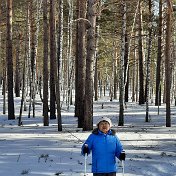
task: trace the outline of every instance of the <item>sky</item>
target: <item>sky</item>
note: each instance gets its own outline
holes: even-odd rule
[[[57,132],[57,120],[50,120],[50,125],[46,127],[43,126],[42,107],[42,103],[37,103],[36,108],[36,117],[27,118],[28,112],[23,112],[22,123],[23,121],[23,126],[19,127],[17,118],[19,114],[20,98],[15,98],[15,108],[16,120],[7,120],[7,115],[2,114],[2,97],[0,97],[0,176],[52,176],[56,175],[63,176],[83,176],[86,171],[86,175],[91,176],[91,155],[88,156],[86,160],[81,154],[81,147],[83,143],[91,133],[91,131],[82,131],[82,129],[77,127],[77,119],[74,115],[74,106],[70,106],[69,111],[63,104],[62,111],[63,132]],[[145,122],[145,105],[140,106],[136,103],[132,102],[128,102],[124,112],[124,119],[125,123],[123,127],[118,127],[118,118],[119,106],[118,101],[110,101],[108,97],[103,97],[103,98],[94,103],[94,112],[93,116],[94,124],[94,129],[96,126],[96,122],[99,117],[105,116],[111,118],[113,125],[113,129],[117,130],[117,135],[121,142],[126,153],[126,159],[124,163],[124,174],[122,171],[122,163],[117,159],[119,164],[117,176],[176,176],[176,107],[171,104],[172,127],[165,127],[165,123],[166,119],[165,114],[165,105],[162,105],[159,109],[159,116],[158,113],[158,107],[154,106],[150,101],[149,108],[150,122]],[[104,107],[102,110],[102,102]]]

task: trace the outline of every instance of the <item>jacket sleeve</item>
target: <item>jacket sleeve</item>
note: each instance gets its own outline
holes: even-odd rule
[[[116,154],[115,154],[118,159],[120,155],[123,150],[123,147],[118,137],[116,135]]]
[[[89,136],[82,146],[81,150],[81,154],[84,155],[83,153],[83,149],[86,143],[87,147],[88,145],[89,153],[88,153],[89,155],[92,149],[93,139],[93,134],[90,134]]]

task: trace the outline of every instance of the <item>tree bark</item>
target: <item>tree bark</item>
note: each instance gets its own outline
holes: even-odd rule
[[[160,0],[159,3],[159,17],[158,32],[158,46],[157,53],[158,51],[157,56],[157,63],[156,78],[156,86],[155,101],[155,105],[157,106],[161,105],[161,75],[160,77],[161,71],[161,67],[162,51],[162,1],[164,0]]]
[[[72,65],[73,65],[72,55],[73,39],[73,2],[69,0],[68,1],[69,7],[68,24],[68,31],[67,46],[68,44],[67,49],[68,47],[67,52],[67,110],[69,110],[71,97],[72,85],[72,73],[73,69]]]
[[[58,10],[59,8],[59,15],[58,19],[59,17],[58,32],[58,39],[57,44],[58,42],[57,49],[57,56],[56,63],[57,69],[56,67],[57,72],[56,75],[57,73],[56,86],[56,91],[57,95],[58,95],[56,100],[57,104],[57,115],[58,127],[58,131],[62,131],[62,122],[61,113],[60,96],[60,82],[62,78],[62,61],[63,55],[62,57],[63,53],[62,54],[63,46],[63,0],[60,0],[58,6],[59,4]]]
[[[25,105],[26,97],[26,78],[27,80],[26,76],[27,78],[26,72],[27,74],[27,67],[28,51],[28,40],[29,40],[28,36],[29,28],[28,30],[29,24],[29,2],[28,0],[26,7],[26,27],[25,42],[25,55],[23,65],[23,69],[22,84],[22,94],[21,103],[19,116],[18,121],[18,126],[21,126],[22,124],[22,118],[23,104],[24,106],[24,110],[26,110],[26,106],[25,108],[26,104]]]
[[[56,55],[55,57],[55,76],[56,92],[56,97],[57,113],[57,119],[58,131],[62,131],[62,121],[61,112],[60,97],[60,66],[58,62],[61,60],[56,59]],[[61,19],[62,21],[63,19],[63,1],[61,0],[59,6],[60,4],[59,8],[61,13]],[[59,40],[60,44],[62,43],[62,41],[63,35],[60,39],[62,40]],[[53,4],[54,5],[53,8],[55,7],[55,0]],[[54,28],[55,26],[55,19],[54,21]],[[62,28],[60,28],[62,31],[63,26],[60,27]],[[54,43],[56,44],[56,42],[54,38]],[[54,29],[54,35],[55,33],[55,27]],[[61,20],[61,24],[61,25],[63,24]],[[55,51],[56,49],[56,45],[55,46]],[[60,56],[62,53],[61,51]],[[62,49],[62,48],[63,47],[59,48]],[[55,8],[54,11],[55,12]],[[54,14],[55,17],[55,13]],[[63,45],[59,45],[61,46]]]
[[[139,36],[137,37],[139,37],[138,41],[138,45],[139,59],[139,105],[143,104],[145,103],[144,94],[144,82],[143,84],[144,80],[143,65],[143,56],[142,41],[142,26],[141,21],[142,23],[141,14],[142,16],[141,11],[141,3],[140,1],[139,5],[138,24],[139,29],[138,30]]]
[[[148,38],[148,49],[147,64],[146,80],[146,114],[145,121],[148,122],[149,122],[149,97],[150,81],[150,69],[151,57],[152,41],[152,21],[153,23],[152,18],[152,0],[149,0],[149,23],[148,27],[149,25],[148,31],[149,29]]]
[[[125,43],[126,27],[126,3],[127,2],[123,1],[122,0],[121,5],[122,11],[121,9],[122,15],[122,28],[121,45],[121,49],[120,66],[120,74],[119,72],[120,77],[118,78],[120,78],[119,85],[119,107],[120,105],[119,110],[119,120],[118,124],[119,126],[123,126],[124,124],[124,84],[125,86],[124,81],[124,69],[125,71],[124,67],[125,51]]]
[[[54,22],[53,7],[54,9],[53,4],[53,0],[50,0],[50,15],[49,19],[50,35],[50,119],[56,119],[56,104],[55,83],[54,79],[55,75],[55,66],[54,64],[56,55],[55,57],[55,53],[56,54],[54,39],[55,37],[54,28]]]
[[[95,51],[95,32],[96,18],[95,14],[96,10],[96,0],[88,0],[88,4],[87,17],[91,25],[88,29],[87,38],[87,48],[86,67],[86,72],[85,91],[85,97],[84,116],[84,123],[83,130],[85,131],[94,129],[93,128],[93,63]]]
[[[77,5],[78,12],[77,17],[77,30],[76,37],[77,35],[76,52],[75,73],[75,112],[75,116],[78,117],[78,128],[83,127],[84,117],[84,105],[85,87],[85,48],[85,27],[86,9],[86,0],[78,0]]]
[[[12,0],[7,0],[7,28],[6,45],[6,51],[7,69],[7,75],[8,93],[8,120],[12,120],[15,119],[14,101],[13,92],[13,63],[12,46]]]
[[[124,71],[124,76],[125,88],[125,92],[124,99],[125,97],[125,102],[128,102],[129,97],[128,92],[129,94],[129,66],[128,62],[129,64],[128,57],[129,59],[128,55],[129,53],[128,48],[129,50],[128,42],[128,38],[127,33],[126,31],[125,38],[125,48],[124,63],[124,68],[125,66]]]
[[[20,42],[21,36],[19,33],[16,49],[16,63],[15,78],[15,91],[16,97],[20,97],[20,57],[19,59],[20,53],[19,55],[20,51]]]
[[[43,113],[44,121],[43,119],[44,126],[49,126],[48,108],[48,21],[47,17],[48,11],[48,7],[47,9],[48,5],[47,0],[44,0],[43,3],[43,29],[44,33],[43,38],[44,47],[43,54]]]
[[[166,94],[166,127],[171,127],[171,121],[170,98],[171,81],[171,67],[170,63],[171,59],[170,60],[171,54],[171,50],[170,52],[171,43],[170,45],[171,39],[171,32],[172,26],[171,28],[172,22],[172,9],[171,2],[169,0],[167,1],[168,5],[167,13],[166,16],[167,14],[166,31],[166,37],[165,54],[165,76],[166,80],[165,78]]]

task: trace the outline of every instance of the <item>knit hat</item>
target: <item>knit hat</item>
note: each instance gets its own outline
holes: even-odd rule
[[[106,117],[101,117],[99,120],[98,118],[97,125],[98,126],[100,122],[105,121],[109,123],[110,127],[112,126],[112,123],[110,119]]]

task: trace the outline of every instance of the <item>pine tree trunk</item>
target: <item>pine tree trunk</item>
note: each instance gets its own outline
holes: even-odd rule
[[[94,100],[97,101],[98,99],[98,67],[97,69],[98,63],[98,49],[99,35],[99,30],[100,26],[98,25],[97,24],[96,31],[96,36],[95,40],[96,38],[96,43],[95,48],[96,46],[95,53],[95,65],[94,80]]]
[[[43,29],[44,33],[43,38],[44,47],[43,54],[44,58],[43,56],[43,113],[44,121],[43,119],[44,126],[49,126],[48,108],[48,21],[47,17],[48,11],[48,7],[47,9],[48,5],[47,0],[44,0],[43,3]]]
[[[2,81],[1,79],[2,83],[2,88],[3,102],[3,114],[6,114],[6,81],[7,77],[6,72],[7,68],[6,67],[6,63],[5,58],[2,57],[2,36],[0,32],[0,51],[1,49],[0,53],[0,57],[4,58],[2,60]],[[0,12],[1,14],[1,10]]]
[[[150,69],[151,57],[152,41],[152,21],[153,23],[152,18],[152,0],[149,0],[149,23],[148,27],[149,25],[148,32],[149,30],[148,39],[148,49],[147,64],[146,79],[146,114],[145,121],[148,122],[149,122],[149,97],[150,81]]]
[[[20,39],[21,37],[19,33],[16,49],[16,63],[15,78],[15,91],[16,97],[20,97],[20,69],[19,71],[20,67],[20,62],[19,58],[20,48]]]
[[[124,124],[124,67],[125,51],[125,43],[126,27],[126,5],[125,1],[122,1],[121,7],[122,17],[122,32],[121,51],[120,65],[120,69],[119,78],[120,78],[119,85],[119,106],[120,104],[119,111],[119,120],[118,124],[119,126],[123,126]]]
[[[30,2],[30,21],[31,29],[30,27],[31,31],[31,45],[30,43],[31,49],[30,59],[31,61],[31,73],[30,88],[30,102],[29,115],[31,110],[33,107],[33,111],[34,113],[34,105],[35,97],[34,99],[35,94],[34,96],[35,88],[35,68],[36,60],[35,62],[36,56],[35,58],[36,53],[35,48],[35,31],[36,33],[35,19],[33,11],[33,2]],[[35,117],[34,114],[33,115],[33,117]],[[30,116],[31,115],[27,116],[30,117]]]
[[[25,107],[26,109],[25,105],[26,106],[25,102],[26,100],[26,79],[27,75],[26,74],[27,70],[27,66],[28,52],[27,45],[28,47],[28,40],[29,40],[28,36],[28,32],[29,16],[29,2],[27,2],[26,19],[26,27],[25,42],[25,56],[27,57],[24,57],[23,68],[22,86],[22,94],[21,103],[19,116],[18,121],[18,126],[21,126],[22,124],[22,118],[23,104],[24,106],[24,110],[26,110]]]
[[[56,91],[57,95],[58,95],[56,100],[57,104],[57,113],[58,127],[58,131],[62,131],[62,123],[61,114],[60,97],[60,82],[62,78],[62,57],[63,41],[63,0],[60,0],[59,3],[59,8],[58,6],[59,12],[59,18],[58,16],[59,20],[58,31],[58,35],[57,56],[56,64],[57,66],[57,74],[56,87]]]
[[[3,97],[3,114],[6,114],[6,84],[7,80],[6,69],[7,71],[5,64],[6,66],[5,62],[6,63],[5,59],[3,59],[3,87],[2,91]]]
[[[93,128],[93,63],[95,51],[95,30],[96,20],[95,11],[96,5],[96,0],[88,0],[87,18],[91,25],[88,29],[87,38],[87,48],[86,67],[86,72],[85,91],[85,97],[84,116],[84,123],[83,130],[85,131],[94,129]]]
[[[7,28],[6,45],[6,51],[7,69],[7,75],[8,93],[8,120],[12,120],[15,119],[14,101],[13,92],[13,64],[12,47],[12,0],[7,0]]]
[[[53,73],[53,86],[55,86],[55,92],[53,92],[55,96],[55,101],[53,102],[55,107],[55,103],[54,102],[56,101],[57,111],[58,130],[58,131],[62,131],[62,123],[61,116],[60,99],[60,93],[59,76],[59,71],[58,64],[56,58],[56,43],[55,26],[55,0],[50,0],[50,62],[52,59],[52,65],[51,63],[52,69],[50,71],[50,75],[52,71]]]
[[[172,10],[171,12],[172,7],[170,5],[170,1],[168,0],[168,7],[167,12],[166,16],[167,15],[166,32],[166,37],[165,54],[165,76],[166,80],[165,78],[166,94],[166,127],[171,127],[171,121],[170,98],[171,82],[171,69],[170,60],[171,62],[170,58],[171,54],[170,48],[171,44],[170,45],[171,39],[171,30]]]
[[[85,48],[85,27],[86,9],[86,0],[78,0],[77,5],[78,13],[77,32],[76,30],[77,34],[76,53],[75,73],[75,112],[75,116],[78,117],[78,127],[83,127],[84,117],[84,105],[85,87]]]
[[[60,79],[59,80],[61,86],[62,86],[63,74],[64,70],[63,72],[62,69],[63,61],[62,63],[63,57],[63,19],[64,21],[63,16],[63,0],[60,0],[58,4],[58,12],[59,10],[58,17],[58,27],[57,32],[58,36],[57,43],[57,58],[58,70],[58,74]]]
[[[117,50],[118,49],[114,48],[114,94],[113,92],[114,96],[114,99],[117,100],[117,92],[118,82],[117,69]]]
[[[56,41],[53,41],[55,37],[55,33],[53,33],[54,27],[54,23],[53,25],[54,21],[53,8],[53,0],[50,0],[50,16],[49,20],[50,32],[50,119],[56,119],[56,105],[55,84],[54,78],[55,76],[55,64],[54,66],[55,59],[56,55],[55,57],[56,51],[54,50],[55,48],[55,44],[54,42]]]
[[[30,97],[29,112],[28,117],[30,118],[31,105],[33,109],[33,117],[35,117],[35,110],[36,86],[37,86],[36,81],[37,76],[36,75],[36,62],[37,54],[38,44],[39,36],[40,20],[41,8],[42,0],[38,1],[37,2],[37,12],[35,17],[34,13],[35,15],[34,10],[33,12],[35,5],[34,7],[33,1],[29,1],[29,8],[30,26],[30,32],[31,36],[30,45],[30,58],[31,62],[30,64],[31,68],[31,73],[29,72],[31,74],[30,81]]]
[[[97,69],[98,65],[99,49],[99,44],[100,28],[100,24],[97,24],[96,27],[95,42],[95,59],[94,63],[95,67],[94,76],[94,100],[97,101],[98,99],[98,67]],[[97,9],[98,13],[97,21],[100,21],[101,17],[101,13],[103,2],[101,1],[99,1],[98,5],[99,9],[98,10]]]
[[[157,63],[156,78],[156,90],[155,97],[156,95],[155,100],[155,105],[157,106],[161,105],[161,77],[160,75],[161,71],[161,67],[162,51],[162,1],[164,0],[160,0],[159,3],[159,17],[158,32],[158,46],[157,53],[158,51],[157,56]]]
[[[139,49],[138,47],[139,57],[139,105],[144,104],[145,102],[144,97],[145,99],[144,92],[144,82],[143,84],[144,80],[143,65],[143,51],[142,47],[143,49],[142,44],[142,23],[141,25],[142,21],[141,16],[142,15],[141,12],[141,4],[139,4],[139,11],[138,18],[139,16],[138,21],[139,28],[138,31],[139,34],[138,39],[139,37],[138,41],[138,45]]]
[[[125,102],[128,102],[129,97],[128,92],[129,94],[129,63],[128,65],[129,61],[128,58],[129,60],[128,53],[129,53],[128,48],[129,48],[128,44],[128,40],[127,33],[125,35],[125,48],[124,63],[124,67],[125,67],[124,71],[125,85],[125,92],[124,99],[125,97]]]
[[[68,24],[68,36],[67,43],[68,41],[67,48],[68,46],[67,52],[68,50],[67,55],[67,109],[69,110],[70,105],[71,93],[72,86],[71,82],[73,67],[72,69],[73,62],[72,57],[73,59],[72,54],[72,50],[73,44],[72,40],[74,39],[72,39],[73,35],[72,37],[73,33],[72,35],[73,31],[72,33],[73,27],[73,2],[69,0],[68,1],[69,7]]]

